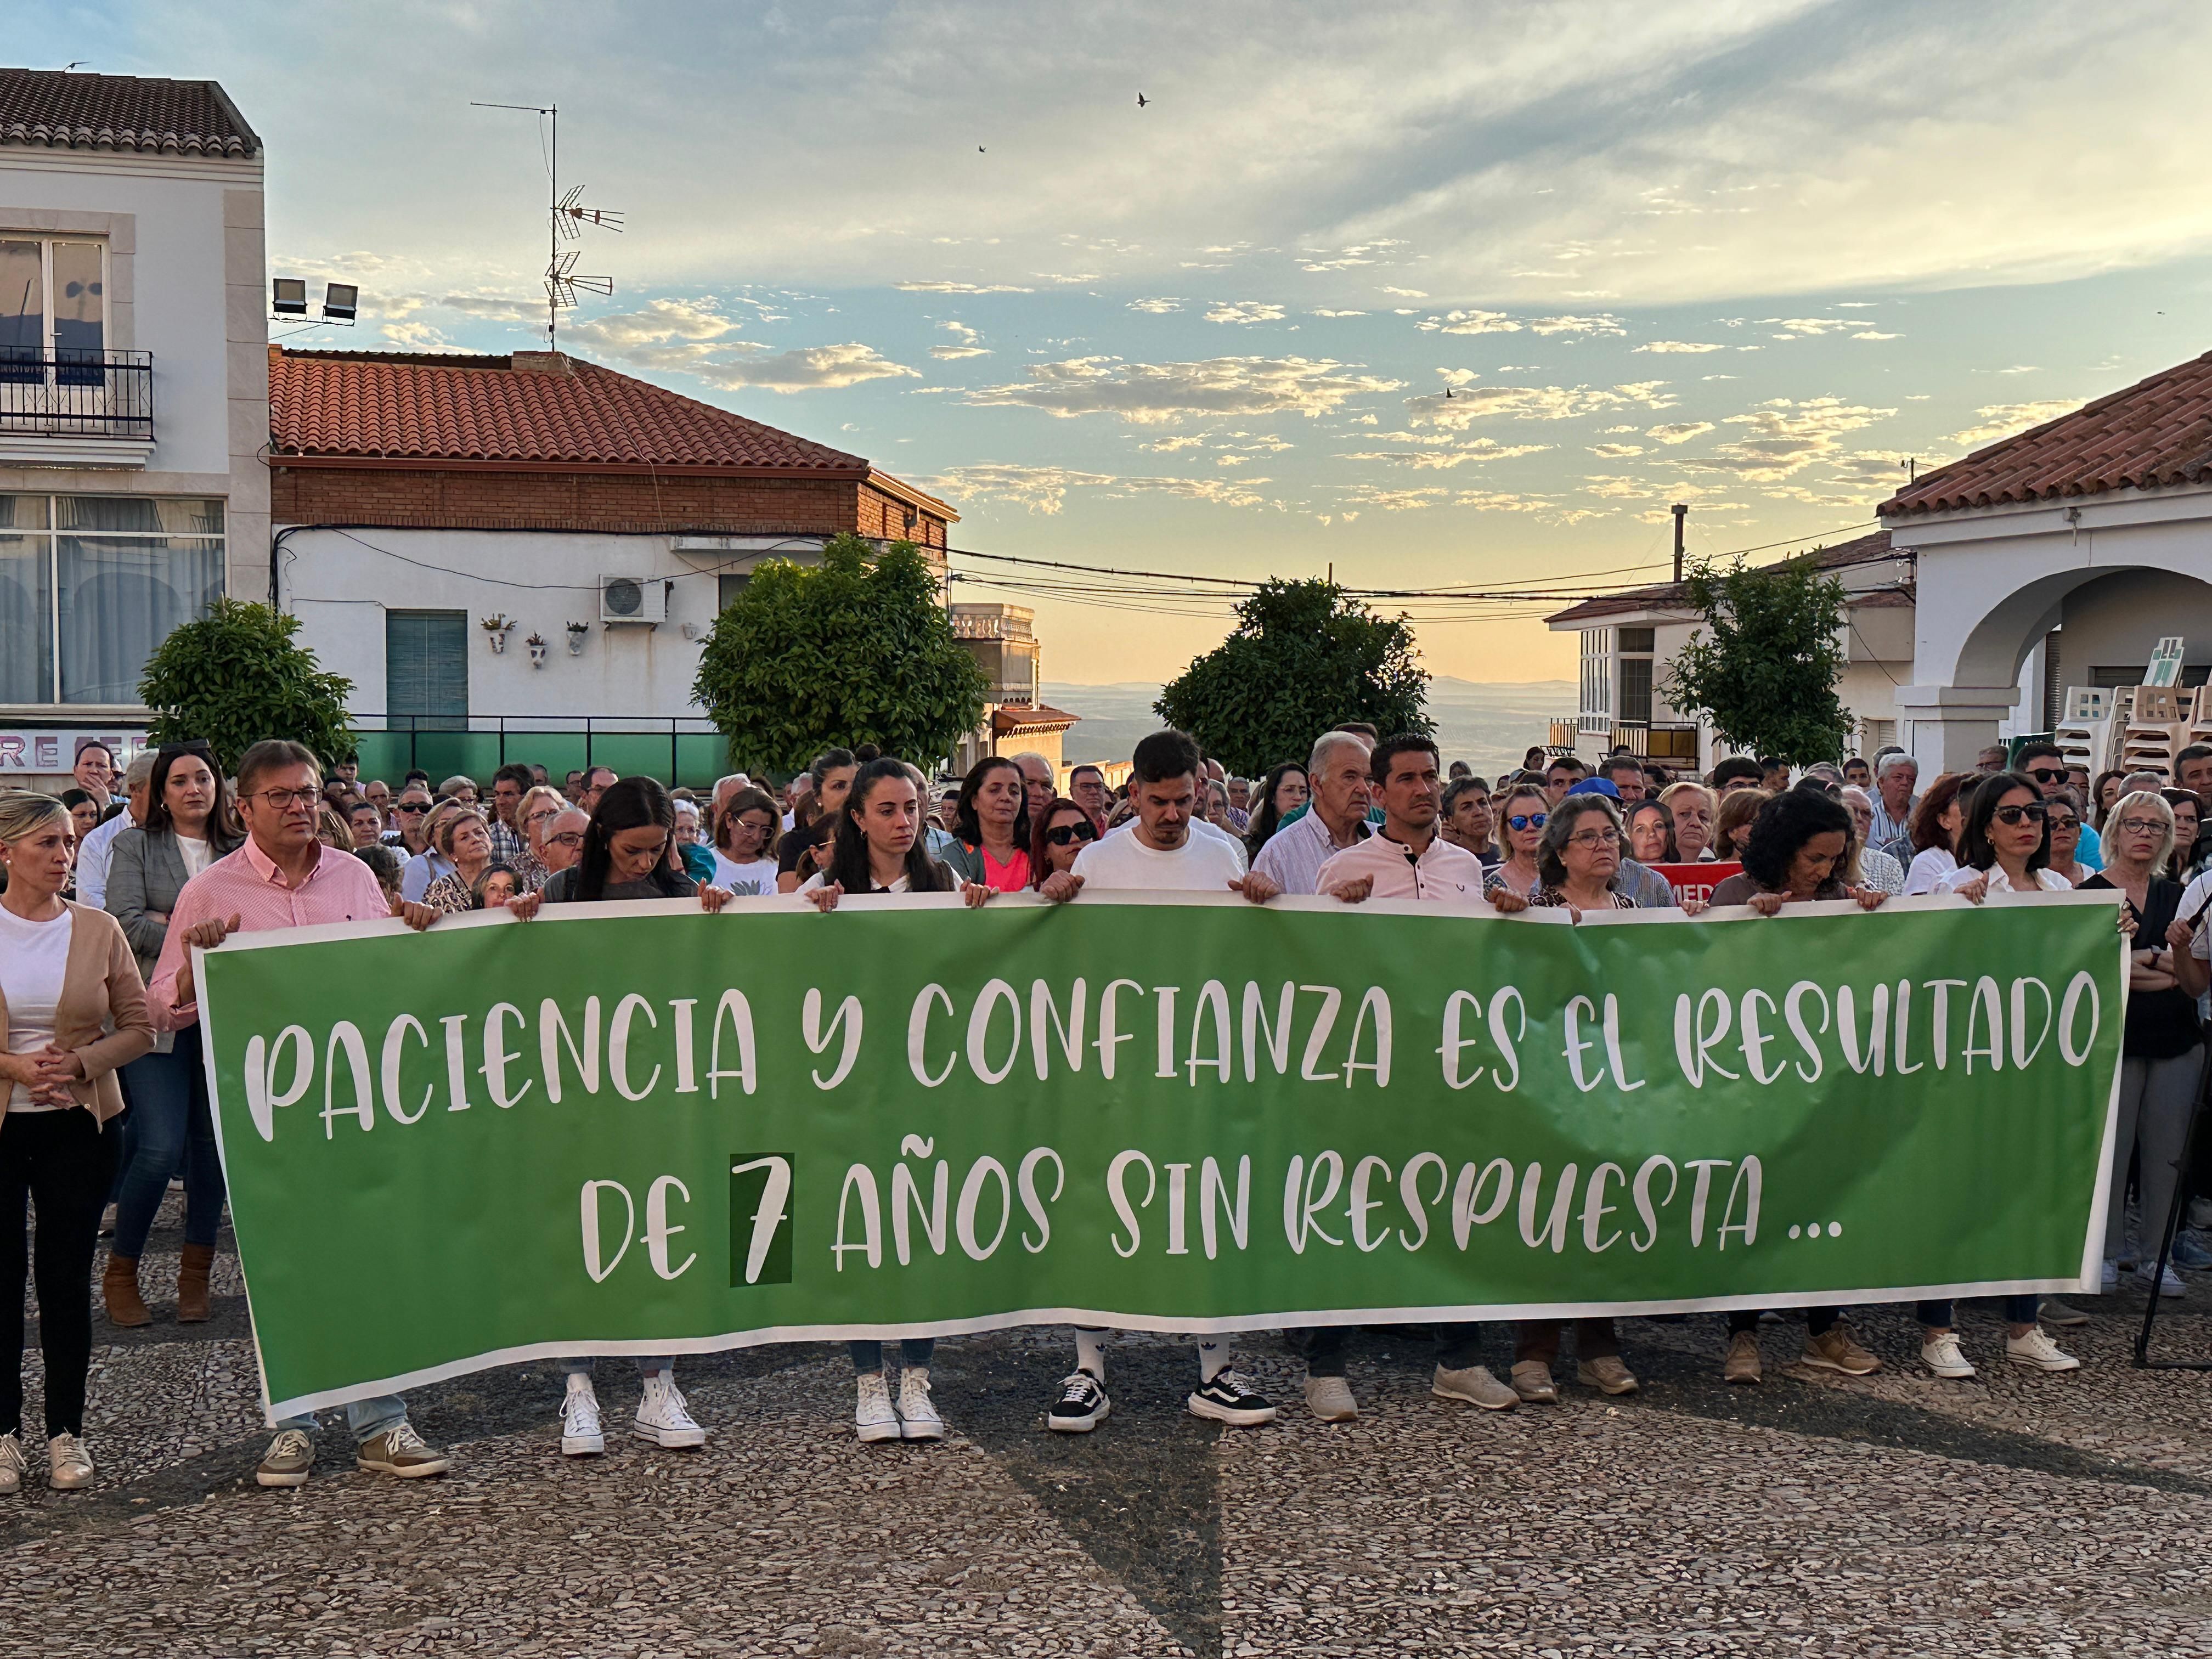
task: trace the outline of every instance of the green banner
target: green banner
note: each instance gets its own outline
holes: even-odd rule
[[[1779,917],[1468,913],[1428,905],[1094,894],[1062,907],[1003,897],[975,912],[939,896],[852,902],[826,917],[799,900],[744,901],[715,917],[682,904],[597,905],[447,920],[422,936],[390,923],[241,937],[198,957],[210,1085],[268,1401],[276,1414],[538,1356],[700,1352],[775,1340],[955,1333],[1063,1321],[1193,1333],[1360,1321],[1476,1320],[2094,1288],[2126,988],[2110,898],[2084,896],[1792,908]]]

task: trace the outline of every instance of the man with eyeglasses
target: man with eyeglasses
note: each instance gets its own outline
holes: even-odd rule
[[[2014,769],[2026,774],[2034,783],[2039,794],[2046,800],[2065,793],[2069,787],[2068,767],[2063,751],[2053,744],[2036,740],[2022,745],[2014,763]],[[2101,871],[2104,862],[2100,839],[2094,826],[2084,821],[2074,861],[2093,871]]]
[[[1103,828],[1106,817],[1108,793],[1102,769],[1095,765],[1083,764],[1073,769],[1069,780],[1070,797],[1091,816],[1095,824]]]
[[[580,860],[581,846],[590,821],[589,816],[576,807],[563,808],[544,822],[536,853],[537,860],[545,868],[549,880],[551,875],[576,864]]]
[[[249,747],[238,765],[236,799],[249,839],[185,883],[176,901],[147,999],[149,1018],[156,1030],[175,1032],[198,1023],[198,1014],[191,950],[214,949],[234,933],[384,919],[395,914],[417,932],[434,925],[440,914],[428,906],[404,902],[392,912],[372,870],[352,854],[326,847],[316,837],[321,795],[319,766],[312,752],[296,743],[269,739]],[[428,1446],[409,1422],[404,1400],[389,1396],[353,1402],[344,1408],[360,1469],[408,1479],[439,1474],[450,1468],[450,1459]],[[256,1472],[257,1485],[295,1488],[307,1482],[314,1462],[313,1413],[284,1419]]]

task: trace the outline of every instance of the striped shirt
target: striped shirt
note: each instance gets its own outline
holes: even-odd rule
[[[151,1022],[157,1031],[176,1031],[198,1022],[197,1003],[176,1004],[177,976],[186,958],[183,941],[191,928],[205,921],[239,915],[240,932],[256,932],[321,924],[386,919],[391,913],[373,871],[353,855],[318,843],[319,860],[297,889],[288,886],[281,871],[251,839],[235,851],[216,860],[186,883],[179,894],[147,999]]]
[[[1279,830],[1262,848],[1252,868],[1271,880],[1286,894],[1309,896],[1316,894],[1321,867],[1340,850],[1319,812],[1310,811]],[[1362,821],[1355,828],[1354,845],[1371,832],[1371,824]]]

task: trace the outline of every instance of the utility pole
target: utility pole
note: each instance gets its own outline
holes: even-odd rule
[[[1671,508],[1674,520],[1673,577],[1674,583],[1679,584],[1684,580],[1685,542],[1685,525],[1688,505],[1676,502]]]

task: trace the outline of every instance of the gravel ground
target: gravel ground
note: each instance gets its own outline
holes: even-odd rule
[[[1856,1325],[1887,1368],[1860,1380],[1796,1368],[1799,1325],[1764,1327],[1768,1380],[1755,1389],[1719,1382],[1720,1322],[1622,1322],[1625,1352],[1644,1390],[1613,1401],[1576,1387],[1563,1359],[1561,1405],[1490,1415],[1431,1397],[1428,1344],[1411,1333],[1362,1333],[1350,1365],[1360,1420],[1324,1426],[1302,1409],[1300,1363],[1275,1339],[1255,1339],[1243,1364],[1288,1409],[1271,1429],[1220,1431],[1180,1408],[1195,1368],[1187,1345],[1119,1338],[1109,1364],[1115,1415],[1090,1437],[1043,1433],[1041,1409],[1073,1351],[1063,1333],[1020,1332],[943,1344],[933,1374],[951,1435],[938,1446],[860,1446],[851,1437],[849,1367],[835,1347],[789,1347],[685,1363],[680,1378],[712,1440],[696,1455],[614,1437],[599,1460],[557,1455],[558,1374],[544,1365],[484,1373],[415,1396],[417,1425],[457,1458],[448,1477],[407,1484],[355,1473],[347,1449],[326,1436],[314,1480],[295,1492],[261,1492],[249,1480],[263,1443],[253,1355],[228,1255],[217,1268],[217,1318],[202,1328],[173,1324],[174,1211],[150,1245],[143,1275],[157,1322],[134,1334],[97,1322],[90,1436],[100,1476],[89,1492],[0,1499],[0,1655],[1677,1655],[2212,1656],[2212,1374],[2134,1368],[2140,1297],[2082,1299],[2093,1324],[2060,1335],[2085,1370],[2047,1377],[2006,1365],[1992,1309],[1962,1310],[1962,1336],[1984,1375],[1962,1384],[1920,1373],[1905,1310],[1864,1310]],[[2160,1330],[2157,1352],[2212,1357],[2211,1279]],[[624,1426],[636,1387],[626,1366],[605,1366],[600,1389],[611,1429]],[[34,1422],[40,1364],[24,1357]]]

